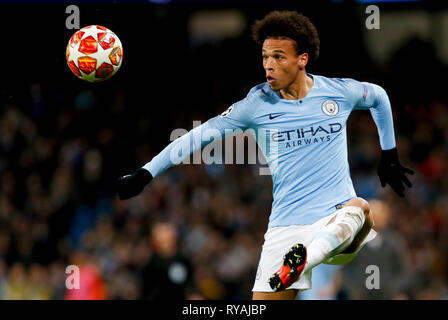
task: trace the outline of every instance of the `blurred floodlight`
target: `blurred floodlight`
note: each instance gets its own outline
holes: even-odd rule
[[[205,42],[214,42],[229,38],[234,38],[239,36],[244,32],[246,25],[245,17],[239,10],[214,10],[212,11],[199,11],[192,14],[189,19],[188,26],[189,34],[192,41],[196,43]]]
[[[167,4],[173,1],[169,0],[148,0],[149,3],[160,4]]]

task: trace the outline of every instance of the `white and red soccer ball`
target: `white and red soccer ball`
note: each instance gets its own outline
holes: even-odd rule
[[[112,31],[102,26],[96,25],[91,25],[78,30],[70,39],[66,49],[66,57],[67,63],[71,71],[79,78],[89,82],[100,82],[108,79],[114,75],[119,69],[122,63],[123,55],[123,48],[120,40]]]

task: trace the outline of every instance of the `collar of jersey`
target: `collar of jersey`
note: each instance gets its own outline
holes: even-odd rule
[[[296,100],[292,100],[281,98],[278,92],[271,89],[270,85],[266,82],[262,89],[263,92],[271,97],[275,98],[275,99],[283,102],[296,103],[300,100],[304,100],[311,96],[311,95],[318,85],[317,82],[318,77],[309,73],[306,74],[312,78],[313,78],[313,85],[307,95],[303,98]]]

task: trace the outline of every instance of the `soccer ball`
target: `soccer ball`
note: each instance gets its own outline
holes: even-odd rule
[[[79,78],[89,82],[100,82],[110,78],[118,71],[121,66],[123,57],[123,47],[118,37],[110,30],[102,26],[96,25],[91,25],[78,30],[70,39],[66,49],[66,57],[67,63],[71,71]]]

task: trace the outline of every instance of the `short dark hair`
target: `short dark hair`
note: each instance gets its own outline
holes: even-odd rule
[[[307,53],[310,57],[310,61],[316,60],[318,58],[320,49],[320,42],[318,33],[315,27],[307,17],[295,11],[272,11],[261,20],[257,20],[252,27],[252,37],[257,43],[262,44],[266,38],[280,38],[284,37],[292,39],[296,42],[296,50],[298,54]]]

